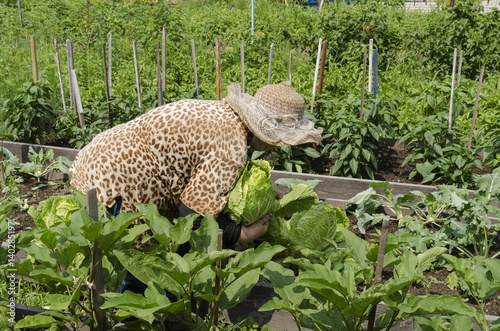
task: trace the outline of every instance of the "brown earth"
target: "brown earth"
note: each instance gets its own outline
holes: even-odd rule
[[[411,167],[407,165],[403,169],[400,166],[407,154],[404,150],[398,150],[388,147],[380,149],[379,156],[379,168],[375,175],[375,180],[421,184],[413,180],[409,180],[408,176],[411,171]],[[426,295],[430,294],[447,295],[458,295],[467,297],[463,291],[451,289],[447,286],[447,279],[449,272],[444,268],[440,268],[425,274],[425,278],[421,283],[414,285],[409,292],[416,295]],[[53,195],[64,195],[68,193],[71,188],[63,185],[58,185],[48,186],[35,190],[31,189],[37,185],[36,180],[27,178],[24,182],[18,185],[19,192],[23,200],[26,199],[29,206],[38,206],[39,202],[44,200]],[[27,212],[16,208],[13,213],[9,217],[17,222],[16,230],[26,229],[35,226],[31,217]],[[318,174],[327,174],[334,161],[325,158],[313,160],[311,164],[314,170]],[[493,297],[486,305],[485,313],[489,315],[500,316],[500,293],[496,293]],[[351,226],[351,230],[355,233],[367,240],[378,239],[374,234],[378,228],[369,226],[365,235],[361,235],[356,229],[356,219],[350,214]],[[491,250],[492,255],[500,251],[500,234]],[[391,277],[391,270],[384,270],[384,278]],[[393,224],[388,232],[393,233],[397,230],[397,225]],[[469,303],[479,309],[472,298],[468,298]],[[477,172],[484,173],[491,171],[491,169],[484,169]]]

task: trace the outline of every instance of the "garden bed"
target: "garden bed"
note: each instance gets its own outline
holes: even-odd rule
[[[373,181],[364,179],[354,179],[331,176],[292,173],[276,170],[272,172],[273,181],[279,178],[318,179],[322,180],[315,189],[319,197],[324,199],[327,203],[345,209],[345,202],[361,191],[366,190]],[[408,170],[399,167],[405,156],[405,151],[392,144],[381,145],[380,152],[381,165],[376,175],[378,180],[388,181],[393,194],[398,194],[417,190],[425,193],[435,191],[435,186],[417,184],[407,179]],[[425,273],[425,281],[412,286],[409,293],[416,295],[453,295],[466,296],[462,291],[450,289],[447,285],[449,273],[444,267]],[[39,202],[44,200],[53,195],[64,195],[70,191],[71,187],[63,185],[52,185],[32,190],[38,184],[34,178],[26,178],[24,182],[18,185],[19,193],[29,206],[37,206]],[[253,313],[260,325],[279,329],[290,314],[284,311],[276,311],[270,314],[257,312],[254,304],[249,301],[240,306],[243,310],[254,309]],[[17,222],[16,231],[23,230],[34,226],[33,220],[26,212],[16,208],[11,216]],[[361,234],[357,228],[357,221],[354,216],[350,215],[350,230],[366,240],[378,239],[376,233],[380,226],[369,226],[365,234]],[[496,320],[500,313],[500,295],[495,295],[486,305],[485,310],[490,322]],[[27,162],[28,144],[5,143],[4,146],[18,156],[22,162]],[[35,148],[53,148],[56,155],[63,155],[72,160],[78,151],[76,150],[47,146],[35,146]],[[490,251],[490,256],[500,252],[500,238],[497,237],[493,246]],[[227,314],[230,319],[237,321],[242,315],[236,310]],[[257,287],[255,291],[263,291],[268,294],[272,291],[265,285]],[[384,271],[384,279],[392,278],[392,271],[389,269]],[[392,222],[389,232],[394,233],[398,228],[396,224]],[[53,174],[51,180],[59,180],[64,179],[58,174]],[[321,173],[320,164],[327,169],[324,163],[318,162],[317,172]],[[470,297],[469,302],[472,306],[478,307]]]

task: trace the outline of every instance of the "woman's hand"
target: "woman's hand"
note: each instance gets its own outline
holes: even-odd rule
[[[249,243],[253,241],[266,233],[268,229],[270,219],[272,215],[270,212],[256,222],[248,226],[241,226],[241,230],[240,237],[237,243]]]

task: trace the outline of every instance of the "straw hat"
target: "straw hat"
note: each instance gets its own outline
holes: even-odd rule
[[[313,123],[304,117],[305,102],[301,95],[294,90],[290,83],[286,82],[278,84],[265,86],[258,90],[254,97],[241,92],[240,84],[237,82],[228,86],[228,94],[225,99],[226,101],[238,115],[248,129],[258,138],[262,141],[275,146],[288,146],[297,145],[305,143],[319,143],[321,140],[322,129],[315,129]]]

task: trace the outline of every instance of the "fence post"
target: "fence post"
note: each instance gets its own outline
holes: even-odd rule
[[[38,75],[37,58],[36,53],[35,36],[33,35],[30,36],[31,45],[32,65],[33,75],[33,79],[35,83],[38,81]]]
[[[104,299],[101,295],[104,291],[104,279],[102,269],[102,253],[98,246],[99,241],[98,240],[93,244],[92,262],[90,268],[91,283],[92,283],[91,293],[93,306],[95,312],[97,325],[97,330],[101,331],[105,331],[107,328],[106,312],[99,307],[104,303]],[[96,189],[92,188],[87,191],[86,196],[87,212],[88,210],[89,215],[95,222],[99,222],[98,207]]]

